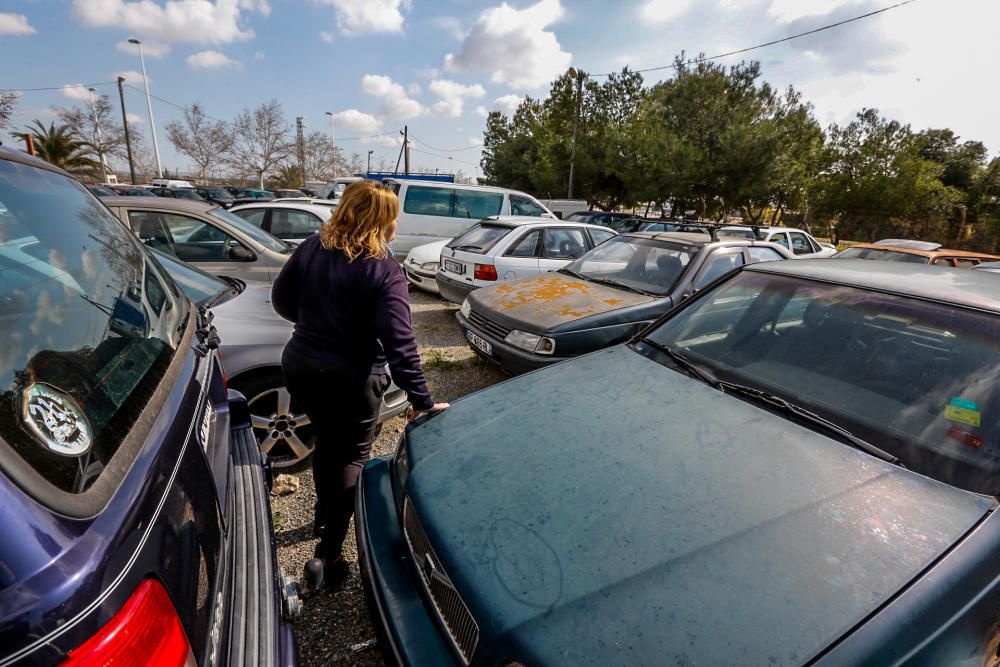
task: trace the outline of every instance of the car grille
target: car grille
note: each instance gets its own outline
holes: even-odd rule
[[[483,331],[503,341],[509,333],[510,329],[488,319],[474,310],[469,313],[469,322]]]
[[[468,665],[471,660],[479,641],[479,630],[477,624],[448,577],[443,571],[411,504],[408,497],[404,499],[403,515],[404,531],[416,567],[432,602],[451,640]]]

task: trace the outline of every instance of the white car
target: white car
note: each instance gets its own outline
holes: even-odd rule
[[[308,199],[285,199],[252,203],[234,207],[229,211],[252,224],[287,242],[297,245],[314,233],[318,231],[329,218],[336,207],[336,203],[330,200]]]
[[[436,280],[440,294],[450,302],[461,304],[470,291],[479,287],[494,285],[500,282],[533,276],[560,269],[596,246],[617,235],[613,230],[602,226],[534,217],[522,217],[498,216],[478,223],[443,246]]]
[[[426,244],[413,248],[403,263],[404,272],[409,282],[417,288],[436,294],[440,293],[437,283],[436,278],[440,263],[440,257],[444,248],[450,241],[450,239]]]
[[[790,250],[796,259],[813,259],[830,257],[837,252],[836,246],[818,241],[805,231],[792,228],[780,227],[757,227],[757,236],[759,240],[776,243]]]

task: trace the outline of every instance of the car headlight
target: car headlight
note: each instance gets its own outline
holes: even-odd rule
[[[505,338],[505,341],[511,345],[527,351],[545,355],[552,355],[555,350],[555,341],[551,338],[516,330],[512,330]]]
[[[469,298],[465,298],[460,308],[460,312],[463,317],[467,319],[469,318],[471,311],[471,306],[468,299]]]
[[[427,262],[419,265],[422,270],[430,272],[437,272],[439,266],[439,262],[436,261],[432,262]]]

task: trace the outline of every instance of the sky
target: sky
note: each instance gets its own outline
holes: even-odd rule
[[[669,65],[677,54],[718,54],[774,40],[892,5],[900,0],[375,0],[0,0],[0,88],[21,91],[15,125],[54,120],[53,106],[88,105],[86,88],[30,90],[86,83],[117,100],[116,75],[141,91],[140,61],[131,37],[142,40],[151,93],[173,104],[153,99],[153,113],[164,166],[185,171],[192,165],[170,145],[163,128],[194,101],[217,119],[232,120],[241,109],[277,98],[290,122],[303,115],[307,130],[333,131],[339,148],[348,154],[374,150],[373,163],[395,164],[404,124],[410,128],[412,167],[477,174],[485,115],[494,109],[510,114],[524,96],[545,97],[551,81],[572,66],[592,74]],[[948,126],[963,138],[984,141],[993,156],[1000,154],[1000,86],[995,85],[1000,42],[994,35],[1000,20],[1000,3],[995,0],[918,0],[877,16],[721,61],[760,60],[764,79],[777,87],[795,86],[813,106],[820,124],[845,123],[867,106],[917,129]],[[148,138],[149,123],[144,94],[126,87],[126,107]],[[648,85],[672,76],[670,69],[643,74]]]

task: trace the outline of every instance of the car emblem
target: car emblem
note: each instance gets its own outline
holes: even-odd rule
[[[210,431],[213,411],[211,402],[207,402],[200,426],[200,437],[203,448],[207,449],[209,442]]]
[[[33,383],[23,390],[23,411],[22,416],[31,433],[53,452],[66,456],[80,456],[88,451],[92,443],[91,427],[82,409],[73,398],[52,386],[42,383]]]

